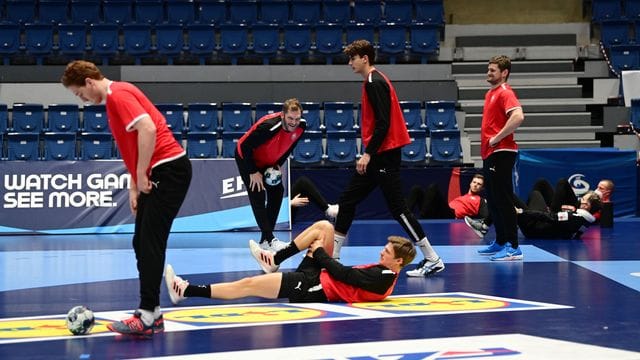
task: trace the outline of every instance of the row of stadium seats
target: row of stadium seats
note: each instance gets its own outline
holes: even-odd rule
[[[397,56],[413,56],[416,62],[426,63],[431,55],[438,54],[441,29],[436,24],[414,23],[407,25],[388,23],[378,25],[356,24],[320,24],[313,26],[305,24],[267,25],[256,25],[224,24],[218,27],[211,24],[192,24],[188,25],[166,24],[155,25],[128,23],[122,25],[114,24],[63,24],[57,25],[28,23],[23,25],[15,24],[0,24],[0,54],[7,65],[21,58],[34,59],[36,63],[53,62],[65,62],[71,59],[86,58],[95,58],[104,64],[116,60],[141,64],[143,59],[172,64],[176,58],[194,57],[197,63],[204,64],[215,60],[236,64],[238,59],[250,57],[255,62],[267,64],[275,60],[286,60],[290,57],[296,65],[311,57],[322,63],[332,63],[335,56],[341,57],[345,45],[357,39],[367,39],[377,47],[380,55],[387,57],[389,62],[394,63]]]
[[[99,160],[120,158],[110,133],[58,133],[48,132],[43,134],[33,133],[12,133],[0,135],[1,153],[0,158],[4,160],[21,160],[25,161],[44,160]],[[348,131],[330,131],[325,134],[318,131],[307,131],[293,151],[292,159],[295,163],[305,165],[351,165],[364,152],[355,130]],[[425,130],[410,130],[411,144],[402,148],[402,159],[404,163],[423,164],[428,160],[436,162],[459,162],[462,157],[459,130],[441,130],[431,131],[428,138]],[[182,134],[174,134],[187,151],[189,158],[232,158],[239,138],[245,134],[244,132],[225,132],[219,140],[215,132],[190,132],[183,137]]]
[[[131,22],[154,24],[167,23],[180,24],[203,23],[220,24],[224,23],[243,24],[268,23],[283,24],[288,22],[314,24],[325,22],[345,24],[349,22],[377,24],[383,21],[407,24],[411,22],[426,22],[442,25],[444,21],[443,0],[399,0],[385,1],[361,0],[357,1],[337,0],[260,0],[203,0],[197,1],[177,0],[8,0],[0,2],[2,8],[0,21],[12,22],[21,24],[34,22],[51,23],[96,23],[101,22],[121,24]]]
[[[592,23],[594,27],[599,30],[601,45],[606,55],[608,55],[609,64],[613,73],[617,76],[624,70],[640,70],[640,0],[592,0]]]
[[[597,22],[608,20],[612,20],[627,19],[631,20],[640,19],[640,0],[592,0],[592,21]]]
[[[49,104],[46,110],[43,104],[14,104],[10,112],[6,104],[0,104],[0,133],[5,134],[10,132],[39,134],[45,132],[68,133],[90,132],[97,133],[108,132],[108,122],[105,105],[85,105],[81,110],[77,104]],[[254,106],[250,103],[223,103],[219,106],[215,103],[192,103],[185,105],[177,103],[156,104],[157,108],[163,113],[169,127],[174,133],[203,132],[246,132],[256,120],[267,114],[281,111],[282,103],[258,103]],[[353,102],[327,102],[321,103],[303,102],[303,117],[306,121],[308,131],[344,131],[358,128],[359,120],[359,111]],[[407,127],[411,130],[454,130],[458,128],[455,113],[455,101],[400,101]]]

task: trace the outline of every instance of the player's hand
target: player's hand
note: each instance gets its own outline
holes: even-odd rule
[[[361,175],[367,174],[366,173],[366,169],[370,160],[370,156],[368,153],[364,153],[361,158],[357,161],[356,168],[357,172]]]
[[[491,147],[495,147],[498,143],[498,141],[496,141],[495,136],[489,139],[489,146]]]
[[[258,171],[257,172],[250,174],[250,191],[255,191],[259,192],[265,190],[265,187],[263,182],[263,178],[262,174]]]
[[[291,201],[291,206],[294,207],[303,207],[309,204],[309,199],[306,197],[302,197],[301,194],[297,194]]]
[[[129,204],[131,212],[134,216],[136,215],[137,211],[138,199],[139,193],[136,186],[133,188],[129,189]]]
[[[140,172],[138,173],[137,184],[137,190],[141,192],[147,194],[151,192],[152,184],[147,175],[146,172]]]

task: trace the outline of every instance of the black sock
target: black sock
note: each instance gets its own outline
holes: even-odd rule
[[[183,294],[186,297],[198,297],[211,298],[211,289],[209,285],[188,285]]]
[[[278,265],[285,260],[290,257],[296,254],[300,251],[297,247],[294,241],[290,241],[289,245],[275,253],[274,258],[274,262],[277,266]]]

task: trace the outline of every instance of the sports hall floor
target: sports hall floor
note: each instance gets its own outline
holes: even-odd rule
[[[499,356],[503,359],[640,359],[640,219],[617,219],[613,229],[590,228],[581,240],[523,240],[524,262],[493,263],[475,252],[484,243],[460,221],[422,221],[431,242],[446,262],[446,270],[432,278],[408,278],[402,273],[390,301],[374,304],[310,304],[295,306],[282,301],[265,301],[255,298],[232,302],[188,299],[176,307],[171,305],[163,283],[162,296],[166,331],[147,341],[113,335],[104,328],[109,321],[125,318],[138,302],[135,260],[130,245],[130,235],[64,236],[0,236],[0,359],[119,359],[165,357],[188,359],[481,359]],[[261,273],[248,250],[247,241],[257,233],[254,232],[172,234],[166,261],[193,284],[227,281]],[[404,233],[394,221],[356,221],[341,257],[348,264],[376,262],[387,235]],[[85,304],[96,312],[97,324],[89,336],[71,336],[64,326],[64,315],[73,305]],[[276,234],[285,240],[298,233],[305,224],[296,224],[293,231]],[[283,263],[284,271],[296,267],[301,255]]]

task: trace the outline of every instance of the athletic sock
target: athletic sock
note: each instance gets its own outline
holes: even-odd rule
[[[334,234],[334,247],[332,256],[335,260],[340,258],[340,254],[341,248],[345,240],[346,236],[344,235]]]
[[[421,251],[426,259],[433,261],[437,260],[439,257],[435,251],[432,247],[427,238],[428,237],[424,237],[424,238],[414,244],[421,250]]]
[[[188,285],[183,294],[186,297],[198,297],[211,298],[211,287],[208,285]]]
[[[300,251],[294,241],[290,241],[288,245],[274,254],[274,261],[275,265],[278,265],[288,258],[296,254]]]
[[[160,306],[156,306],[154,309],[153,314],[154,320],[158,319],[161,315],[162,315]]]
[[[145,326],[151,326],[153,323],[155,319],[154,318],[154,312],[149,310],[142,309],[138,309],[141,315],[140,317]]]

